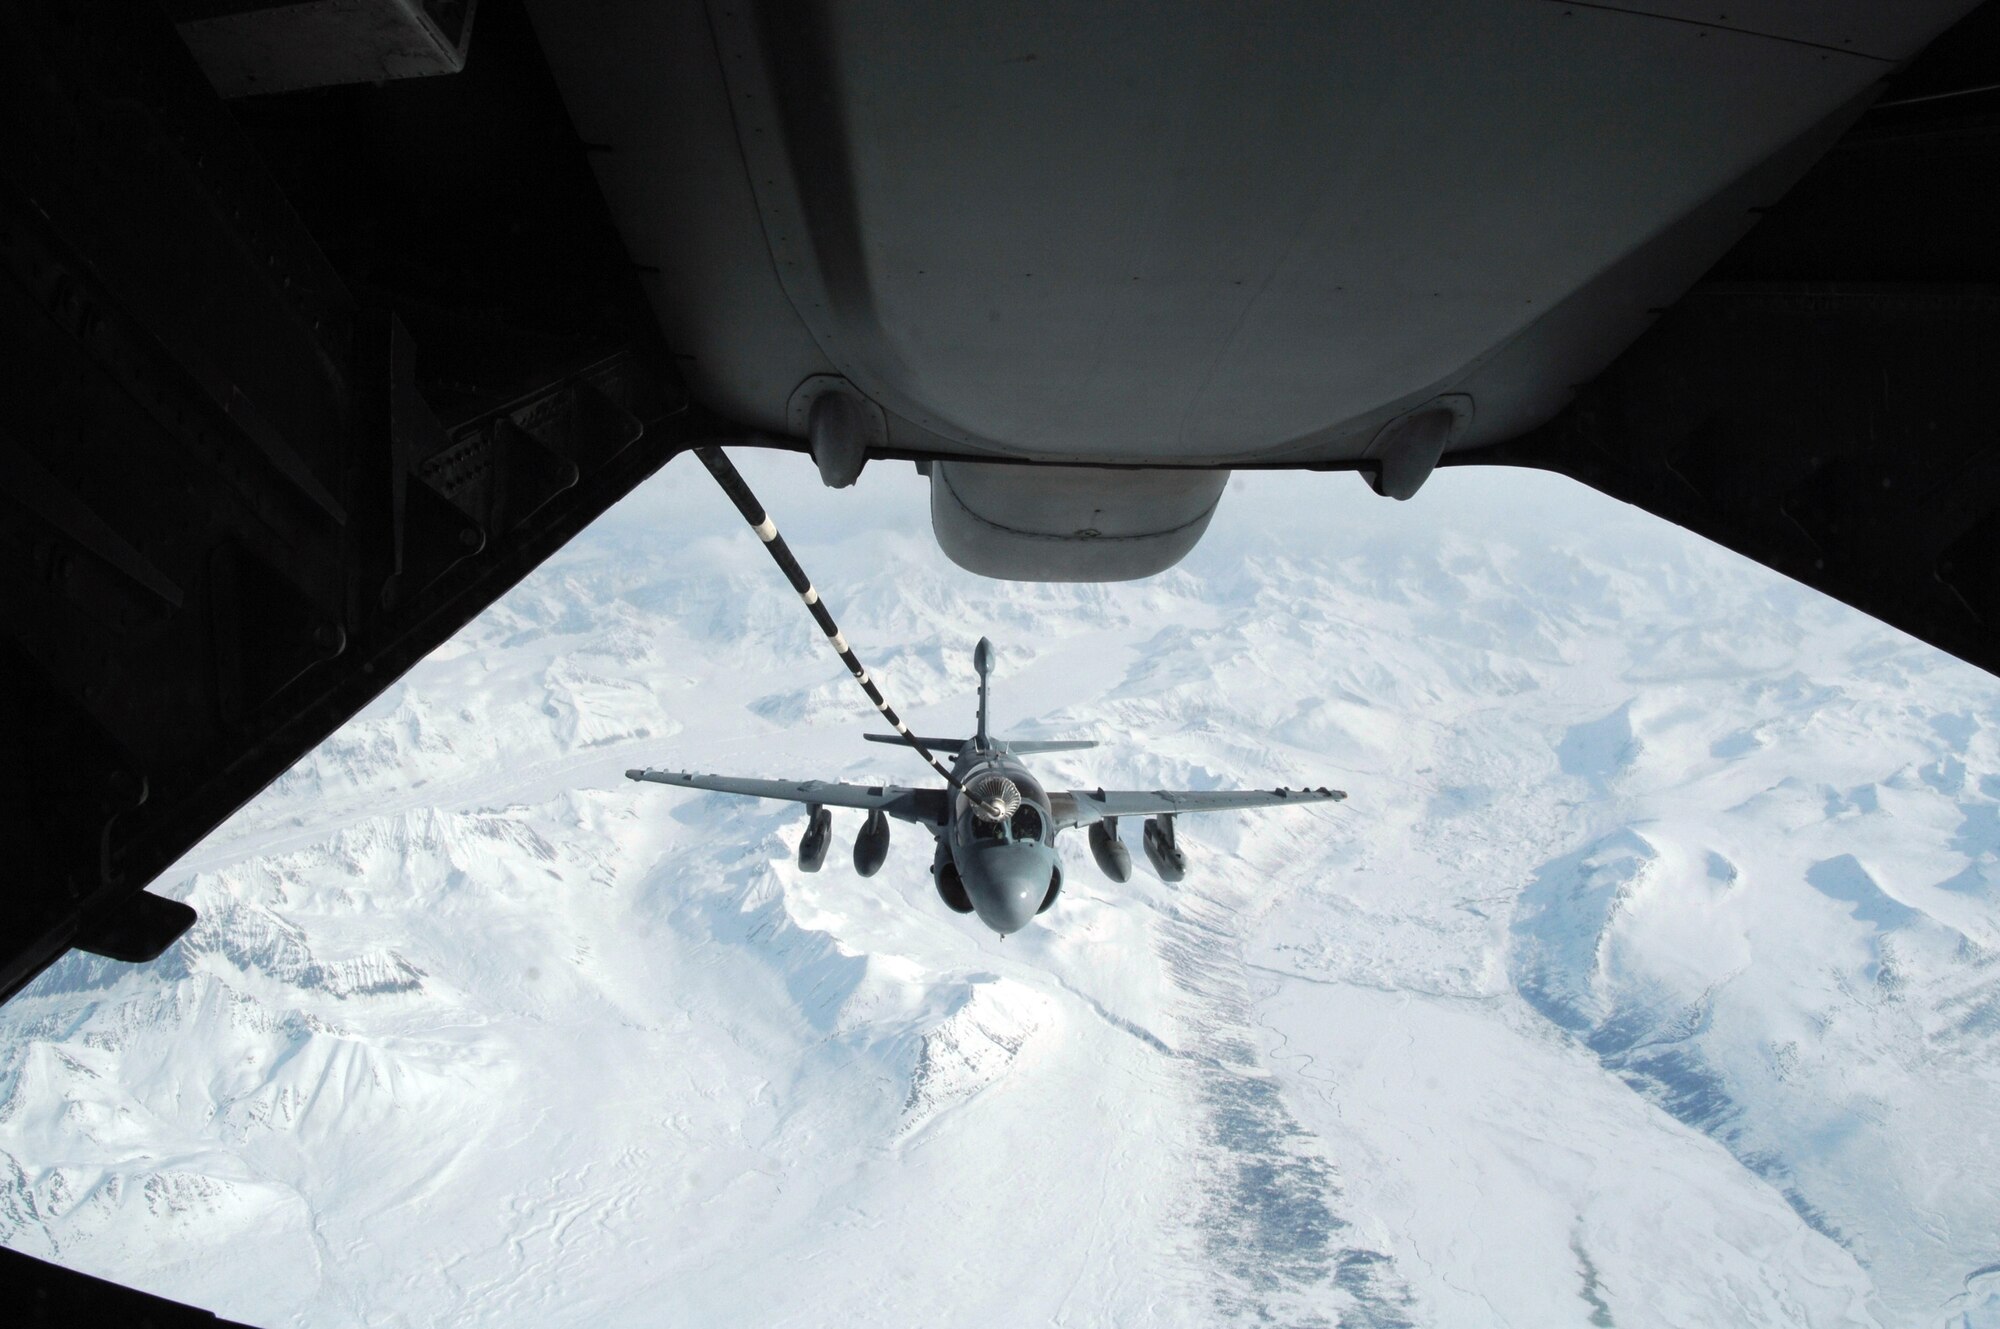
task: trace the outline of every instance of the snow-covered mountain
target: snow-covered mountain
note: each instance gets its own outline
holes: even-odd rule
[[[149,968],[70,957],[0,1012],[0,1241],[262,1324],[2000,1325],[2000,684],[1758,568],[1555,480],[1443,475],[1411,506],[1381,504],[1346,477],[1238,478],[1206,543],[1182,568],[1136,586],[1048,587],[980,583],[947,566],[921,530],[921,487],[872,470],[857,495],[826,495],[771,460],[747,466],[866,660],[917,731],[953,732],[971,719],[971,643],[995,638],[1000,732],[1105,740],[1038,763],[1053,787],[1340,783],[1347,805],[1184,819],[1188,881],[1106,883],[1076,838],[1057,910],[1005,943],[936,903],[918,835],[904,826],[880,876],[796,871],[797,809],[628,784],[631,764],[922,783],[909,754],[856,741],[871,714],[758,549],[688,463],[573,546],[245,809],[161,885],[202,913],[194,933]]]

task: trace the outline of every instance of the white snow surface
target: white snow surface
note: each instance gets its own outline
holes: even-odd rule
[[[1052,788],[1340,784],[1347,805],[1183,818],[1188,880],[1107,883],[1072,833],[1062,900],[1037,926],[1004,942],[936,901],[927,836],[900,823],[887,869],[861,880],[839,846],[816,876],[795,869],[800,809],[627,783],[629,765],[925,784],[912,755],[858,741],[872,714],[752,538],[686,460],[538,572],[219,830],[155,888],[199,909],[196,930],[150,967],[67,957],[0,1014],[0,1242],[262,1325],[2000,1325],[2000,686],[1991,678],[1712,546],[1558,480],[1443,474],[1411,505],[1382,504],[1347,477],[1238,477],[1205,544],[1178,570],[1129,586],[1027,586],[978,581],[948,566],[923,531],[921,482],[878,466],[852,494],[817,491],[797,460],[744,463],[865,660],[918,733],[970,726],[973,641],[995,639],[1000,734],[1099,738],[1103,748],[1036,759]]]

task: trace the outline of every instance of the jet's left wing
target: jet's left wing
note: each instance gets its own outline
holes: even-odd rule
[[[1342,801],[1347,797],[1345,791],[1323,787],[1299,789],[1187,791],[1156,790],[1150,791],[1075,790],[1051,794],[1051,811],[1059,828],[1085,826],[1110,817],[1234,810],[1288,805]]]
[[[888,785],[866,786],[824,781],[788,781],[639,769],[627,770],[627,779],[737,795],[868,810],[878,810],[902,820],[940,827],[948,817],[948,805],[945,790],[915,789]]]

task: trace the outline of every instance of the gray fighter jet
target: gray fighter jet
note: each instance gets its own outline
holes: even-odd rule
[[[995,656],[990,642],[982,638],[973,654],[979,685],[976,733],[969,739],[865,735],[870,742],[913,743],[932,753],[955,753],[951,770],[956,790],[814,781],[800,782],[638,769],[626,772],[632,780],[807,804],[809,820],[797,853],[801,870],[818,871],[831,843],[830,807],[848,807],[869,812],[852,851],[856,872],[872,876],[887,858],[890,817],[926,827],[936,840],[932,872],[939,896],[955,913],[972,913],[1002,936],[1018,931],[1055,904],[1064,883],[1054,837],[1066,828],[1087,827],[1092,856],[1109,878],[1122,884],[1132,876],[1131,855],[1117,835],[1118,818],[1144,815],[1143,850],[1163,881],[1179,882],[1187,865],[1176,838],[1174,819],[1180,813],[1242,809],[1345,800],[1344,791],[1329,788],[1189,791],[1046,790],[1018,759],[1025,755],[1096,747],[1088,740],[995,741],[988,733],[988,686]]]

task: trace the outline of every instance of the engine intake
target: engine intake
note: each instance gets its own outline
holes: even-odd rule
[[[948,848],[941,841],[935,855],[932,870],[937,891],[942,901],[954,912],[962,915],[974,913],[974,907]]]
[[[1056,866],[1051,873],[1050,884],[1042,902],[1037,911],[1037,915],[1045,913],[1053,907],[1060,895],[1063,884],[1063,876],[1060,866]]]

